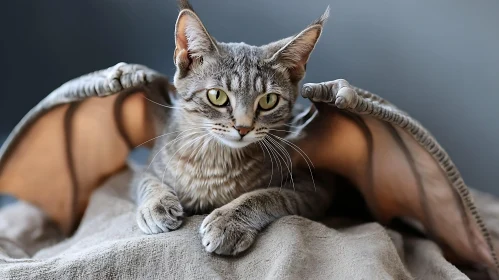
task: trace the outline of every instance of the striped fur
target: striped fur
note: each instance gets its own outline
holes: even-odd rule
[[[211,37],[187,1],[179,1],[181,9],[175,30],[176,47],[174,57],[177,69],[174,79],[177,95],[173,109],[168,111],[168,123],[163,129],[164,136],[160,137],[154,147],[149,168],[137,175],[133,183],[137,188],[137,201],[139,205],[137,220],[140,228],[147,234],[164,232],[178,228],[181,224],[185,213],[195,214],[212,212],[205,220],[200,230],[206,250],[220,254],[236,254],[245,250],[252,244],[257,232],[274,220],[284,215],[299,214],[309,217],[320,216],[328,205],[330,197],[324,188],[315,189],[309,174],[303,175],[294,173],[288,157],[288,144],[279,137],[284,136],[284,124],[288,122],[298,94],[298,84],[305,74],[305,65],[320,36],[328,11],[317,21],[295,36],[262,46],[253,46],[243,43],[221,43]],[[214,88],[221,89],[228,94],[229,103],[222,107],[213,106],[208,99],[207,91]],[[258,107],[259,99],[269,93],[276,93],[279,97],[277,105],[272,110],[263,110]],[[235,127],[243,127],[250,132],[242,137]]]

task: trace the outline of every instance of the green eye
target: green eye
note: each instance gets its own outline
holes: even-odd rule
[[[219,89],[211,89],[207,91],[207,95],[209,100],[213,105],[218,106],[223,106],[227,104],[229,100],[227,95],[223,90]]]
[[[258,103],[260,108],[263,110],[270,110],[274,108],[277,104],[279,99],[277,94],[273,93],[269,93],[262,97],[261,98]]]

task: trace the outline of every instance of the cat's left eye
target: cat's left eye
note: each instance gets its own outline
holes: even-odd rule
[[[219,89],[210,89],[207,91],[207,95],[210,102],[214,105],[219,107],[227,105],[227,104],[229,100],[227,95],[223,90]]]
[[[278,95],[274,93],[270,93],[261,97],[258,104],[259,108],[263,110],[270,110],[274,108],[278,103],[279,99]]]

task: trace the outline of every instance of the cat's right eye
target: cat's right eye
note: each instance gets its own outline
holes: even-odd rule
[[[207,96],[209,101],[214,105],[218,107],[221,107],[227,105],[229,101],[229,99],[227,95],[223,90],[219,89],[209,89],[207,92]]]
[[[277,94],[273,93],[270,93],[265,95],[261,98],[260,99],[258,104],[259,108],[265,111],[268,111],[276,107],[279,100],[279,96]]]

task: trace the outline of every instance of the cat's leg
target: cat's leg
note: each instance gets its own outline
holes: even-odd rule
[[[137,218],[137,222],[140,229],[147,234],[154,234],[171,231],[177,229],[182,224],[183,218],[183,209],[177,196],[172,188],[166,184],[162,183],[155,175],[147,172],[140,172],[132,182],[135,189],[135,199],[138,205]]]
[[[223,255],[235,255],[248,249],[255,239],[257,235],[262,229],[275,220],[286,215],[298,215],[309,218],[316,218],[322,216],[330,205],[332,197],[328,190],[317,187],[316,192],[310,182],[300,182],[300,186],[295,189],[282,189],[277,187],[261,189],[246,193],[229,203],[215,210],[205,218],[200,228],[200,233],[202,237],[202,243],[207,252],[212,252]]]

